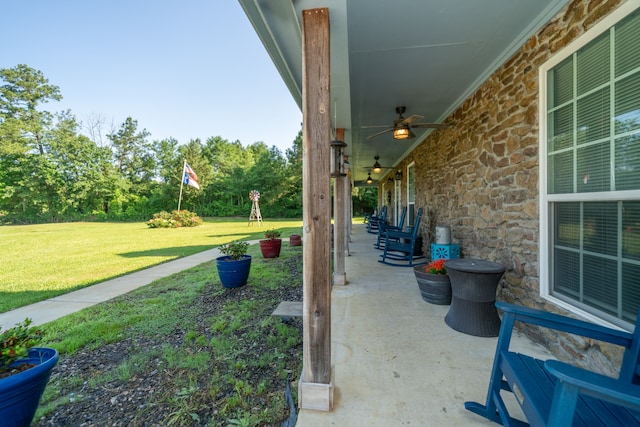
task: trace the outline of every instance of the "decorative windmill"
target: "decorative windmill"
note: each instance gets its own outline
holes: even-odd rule
[[[258,226],[262,226],[262,219],[260,211],[259,204],[260,192],[257,190],[253,190],[249,192],[249,196],[252,201],[252,207],[250,216],[249,221],[249,225],[252,225],[252,221],[257,221]]]

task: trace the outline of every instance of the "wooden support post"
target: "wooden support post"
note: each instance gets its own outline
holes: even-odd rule
[[[303,367],[299,385],[299,406],[303,409],[311,409],[329,411],[333,409],[333,391],[331,361],[331,288],[330,245],[331,200],[330,191],[330,143],[331,139],[330,106],[330,62],[329,11],[326,7],[302,11],[303,31],[303,74],[302,78],[303,96],[302,100],[303,120],[303,221],[304,225],[303,266]]]
[[[334,233],[334,262],[333,285],[346,285],[347,281],[345,267],[345,239],[346,233],[345,226],[346,222],[345,217],[345,206],[346,198],[344,182],[347,178],[340,176],[334,176],[334,222],[333,227]],[[344,142],[344,128],[337,128],[335,138]]]

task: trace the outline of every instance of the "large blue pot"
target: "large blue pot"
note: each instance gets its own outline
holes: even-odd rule
[[[222,284],[225,288],[234,288],[242,286],[246,284],[248,279],[251,263],[251,256],[245,254],[241,260],[233,260],[228,256],[223,256],[216,258],[216,263],[219,277]]]
[[[29,426],[34,416],[41,397],[49,380],[52,370],[59,358],[57,351],[51,348],[31,348],[26,358],[21,359],[12,365],[27,363],[38,365],[22,372],[0,380],[0,424],[4,427],[18,427]]]

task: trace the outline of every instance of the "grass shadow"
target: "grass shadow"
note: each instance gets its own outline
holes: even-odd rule
[[[156,257],[160,256],[165,257],[184,257],[215,248],[215,245],[194,245],[192,246],[170,247],[162,248],[158,248],[140,251],[135,251],[117,254],[120,256],[126,258],[145,257]]]

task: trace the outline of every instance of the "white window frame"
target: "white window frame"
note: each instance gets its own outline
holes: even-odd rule
[[[623,330],[620,326],[607,321],[568,302],[555,297],[551,294],[550,271],[550,234],[551,222],[550,203],[556,201],[584,201],[638,200],[640,196],[640,190],[594,193],[552,194],[547,194],[548,183],[547,178],[547,125],[547,75],[548,71],[618,23],[637,9],[640,5],[640,0],[629,0],[573,42],[559,51],[539,68],[539,184],[539,213],[540,217],[539,256],[539,280],[541,297],[562,308],[595,323]]]
[[[386,192],[385,183],[382,183],[381,189],[382,195],[382,205],[384,206],[388,205],[386,197]]]
[[[394,180],[394,212],[398,213],[401,212],[401,181],[399,180]],[[395,214],[395,225],[399,227],[399,220],[400,222],[399,214]]]
[[[406,166],[406,195],[407,211],[407,215],[406,219],[407,225],[413,227],[415,222],[415,218],[417,214],[415,207],[415,188],[416,184],[415,177],[415,162],[412,162]],[[414,179],[413,188],[413,203],[410,202],[411,198],[409,181],[410,177],[410,172],[409,174],[410,169],[413,169],[413,175]],[[411,205],[413,205],[413,218],[411,218],[414,221],[410,221]]]

